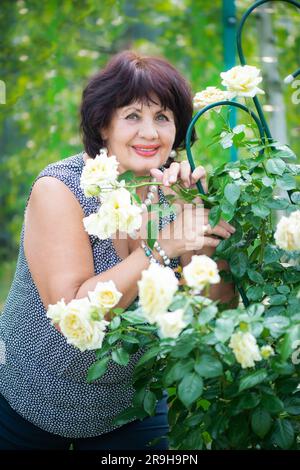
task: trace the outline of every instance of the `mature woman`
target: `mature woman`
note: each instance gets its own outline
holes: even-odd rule
[[[137,352],[126,368],[112,362],[104,376],[92,384],[86,382],[87,369],[96,359],[93,351],[81,352],[68,344],[60,332],[51,325],[46,313],[49,304],[54,304],[63,297],[67,301],[85,297],[101,281],[113,280],[122,296],[118,306],[127,308],[137,296],[137,284],[143,270],[148,268],[149,260],[141,243],[143,230],[147,221],[147,211],[143,216],[143,225],[137,239],[121,236],[103,240],[88,235],[81,220],[97,210],[99,203],[96,197],[86,198],[80,187],[80,178],[86,159],[95,157],[101,148],[106,147],[109,155],[116,155],[119,162],[119,174],[131,169],[137,175],[150,175],[162,183],[157,192],[152,192],[153,201],[168,204],[165,193],[171,191],[170,184],[178,179],[189,188],[200,178],[205,185],[205,171],[199,166],[192,174],[188,162],[170,164],[169,156],[177,149],[183,148],[185,134],[192,115],[192,100],[188,84],[175,68],[161,58],[140,57],[132,52],[124,52],[114,57],[103,70],[91,79],[83,93],[81,109],[81,124],[85,152],[50,164],[35,179],[27,202],[16,272],[0,321],[0,334],[6,350],[5,360],[0,365],[0,449],[68,449],[72,442],[75,449],[146,449],[147,442],[168,432],[166,398],[158,402],[156,415],[118,427],[112,425],[112,419],[130,405],[133,395],[130,380],[134,366],[140,356]],[[208,225],[208,210],[203,210],[200,218],[196,210],[182,206],[178,212],[160,220],[159,244],[171,261],[170,267],[174,269],[187,263],[193,253],[212,253],[221,238],[228,238],[235,229],[222,220],[212,231]],[[234,294],[233,286],[220,283],[210,295],[229,302]],[[136,191],[144,202],[149,190],[145,185]],[[155,249],[152,254],[162,265],[165,260]],[[167,449],[167,442],[164,438],[155,448]]]

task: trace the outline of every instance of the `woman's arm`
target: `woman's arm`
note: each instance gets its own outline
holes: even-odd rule
[[[74,298],[82,298],[88,295],[88,291],[94,290],[98,282],[113,280],[117,288],[123,295],[117,306],[127,308],[137,296],[137,282],[141,277],[142,271],[148,268],[149,262],[142,248],[138,247],[124,260],[105,272],[95,275],[94,270],[93,254],[88,234],[84,229],[82,220],[84,216],[82,209],[72,192],[58,179],[51,177],[42,177],[34,185],[28,205],[25,218],[25,225],[24,248],[30,271],[43,303],[47,310],[49,304],[54,304],[63,297],[67,303]]]

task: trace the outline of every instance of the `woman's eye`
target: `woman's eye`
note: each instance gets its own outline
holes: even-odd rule
[[[127,119],[131,119],[135,120],[139,118],[138,114],[136,113],[132,113],[130,114],[125,118]]]
[[[168,117],[167,116],[163,114],[159,114],[157,117],[158,120],[168,121]]]

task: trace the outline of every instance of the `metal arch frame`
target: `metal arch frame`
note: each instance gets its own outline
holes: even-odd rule
[[[188,128],[186,136],[186,148],[188,160],[193,172],[195,168],[195,164],[192,156],[191,147],[191,137],[193,128],[200,117],[206,112],[220,105],[231,106],[241,109],[251,115],[258,127],[262,142],[265,142],[266,137],[270,143],[273,139],[270,130],[263,113],[261,106],[257,97],[256,96],[252,98],[258,114],[258,116],[245,106],[233,101],[220,101],[207,106],[198,112],[193,118]],[[293,5],[300,9],[300,3],[295,0],[260,0],[255,2],[252,6],[247,9],[240,22],[237,32],[237,49],[241,65],[246,65],[246,61],[243,53],[242,44],[242,30],[247,18],[251,14],[254,9],[263,4],[276,1],[282,1]],[[242,286],[237,285],[237,287],[242,299],[244,306],[248,307],[250,303]],[[206,194],[200,181],[199,180],[196,184],[199,193],[203,195]],[[300,68],[290,75],[295,78],[300,74]]]
[[[272,2],[273,3],[278,2],[282,2],[291,4],[295,6],[300,9],[300,3],[295,0],[258,0],[251,6],[247,10],[242,17],[237,30],[237,49],[241,65],[246,65],[246,62],[242,46],[242,31],[244,26],[247,19],[254,10],[258,7],[264,4]],[[266,136],[270,142],[273,140],[270,130],[265,118],[260,104],[256,95],[253,99],[256,109],[264,129]],[[291,74],[295,79],[300,73],[300,68]]]

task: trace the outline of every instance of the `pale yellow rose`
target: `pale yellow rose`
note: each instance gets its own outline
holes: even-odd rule
[[[83,221],[84,227],[88,234],[97,236],[100,239],[107,239],[111,237],[117,230],[118,225],[117,224],[117,220],[114,214],[105,206],[101,205],[100,209],[95,213],[90,214],[89,216],[84,218]]]
[[[220,282],[220,277],[218,273],[218,268],[216,263],[212,259],[205,255],[193,255],[191,261],[188,265],[183,268],[183,275],[186,281],[188,286],[201,291],[205,285],[210,284],[215,284]]]
[[[181,332],[186,326],[188,324],[184,320],[184,313],[183,309],[178,309],[171,312],[165,312],[157,316],[156,323],[159,328],[160,338],[177,338]]]
[[[138,206],[131,203],[131,196],[128,190],[122,187],[118,189],[113,191],[103,204],[103,210],[111,215],[117,222],[117,229],[122,232],[131,233],[135,230],[139,230],[141,226],[142,222],[142,209]]]
[[[269,345],[265,345],[267,346],[262,346],[260,349],[261,356],[265,359],[268,359],[269,357],[274,355],[274,349]]]
[[[260,71],[257,67],[253,66],[245,65],[244,66],[238,65],[225,72],[222,72],[220,75],[223,80],[222,85],[227,87],[228,92],[233,92],[236,96],[253,97],[258,94],[264,94],[264,91],[256,86],[262,81],[262,77],[260,75]]]
[[[59,325],[61,332],[66,338],[67,342],[80,349],[81,351],[99,349],[102,345],[103,339],[105,335],[105,327],[110,323],[104,320],[98,321],[93,321],[90,314],[91,308],[90,301],[86,298],[81,299],[74,299],[67,305],[67,309],[63,314],[59,323]]]
[[[229,100],[235,95],[227,91],[219,89],[213,86],[208,86],[205,90],[196,93],[193,100],[194,109],[199,110],[211,104],[221,101]],[[221,110],[221,106],[216,107],[212,108],[218,112]]]
[[[238,363],[241,364],[242,368],[255,367],[255,361],[259,361],[262,359],[255,337],[251,333],[247,332],[238,331],[232,335],[230,340],[229,347],[233,349],[234,354]]]
[[[111,309],[116,305],[117,305],[119,301],[123,294],[118,291],[116,287],[114,282],[112,280],[105,282],[98,282],[94,291],[89,291],[88,294],[91,304],[95,305],[105,312]]]
[[[291,251],[296,250],[300,250],[300,211],[298,210],[291,213],[289,217],[282,217],[279,222],[276,229],[274,236],[276,244],[281,248],[285,250]]]
[[[140,304],[142,307],[145,317],[149,323],[154,324],[158,314],[165,312],[172,301],[174,295],[178,288],[178,280],[171,268],[160,266],[153,263],[148,269],[143,271],[141,280],[138,281],[139,299]]]
[[[84,192],[87,197],[93,196],[97,196],[99,193],[96,188],[113,188],[117,183],[118,171],[118,167],[119,163],[114,155],[108,157],[107,152],[103,150],[93,159],[91,158],[87,159],[81,175],[80,181],[80,185]]]
[[[48,307],[46,315],[49,319],[51,319],[53,323],[58,323],[63,315],[67,308],[64,299],[59,300],[56,304],[49,304]]]

